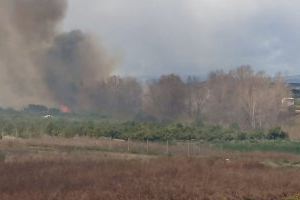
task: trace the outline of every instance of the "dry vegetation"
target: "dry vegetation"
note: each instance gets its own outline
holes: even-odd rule
[[[283,126],[284,130],[288,132],[291,139],[299,140],[300,138],[300,115],[297,115],[288,122],[290,123],[288,123]]]
[[[63,151],[56,146],[46,149],[31,149],[28,143],[11,141],[0,143],[1,153],[7,155],[0,164],[0,200],[13,200],[62,199],[67,200],[79,199],[83,200],[104,199],[126,199],[130,200],[139,199],[213,199],[231,199],[280,200],[296,194],[300,187],[300,170],[298,166],[299,157],[285,154],[270,154],[254,153],[250,154],[214,153],[205,156],[189,158],[183,157],[166,157],[135,155],[87,150],[83,151]]]

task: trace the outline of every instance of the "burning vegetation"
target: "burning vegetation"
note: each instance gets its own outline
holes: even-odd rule
[[[282,113],[286,112],[288,108],[282,108],[281,99],[290,96],[288,87],[280,77],[273,79],[262,73],[255,73],[248,65],[229,72],[213,72],[206,82],[190,76],[186,81],[174,74],[162,76],[157,80],[142,84],[136,78],[125,78],[111,75],[116,63],[92,36],[79,30],[64,32],[59,28],[65,16],[67,7],[67,0],[30,0],[24,1],[12,0],[0,2],[0,67],[1,71],[0,80],[0,102],[3,107],[21,108],[29,104],[39,104],[59,108],[62,113],[79,112],[94,112],[121,117],[128,119],[167,121],[206,121],[210,123],[222,125],[230,125],[236,123],[243,129],[259,129],[270,128],[281,123]]]

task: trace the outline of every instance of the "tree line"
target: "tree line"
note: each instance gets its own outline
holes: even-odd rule
[[[163,75],[158,79],[148,81],[144,83],[139,82],[136,78],[123,78],[116,76],[111,77],[104,82],[98,84],[93,92],[86,91],[86,94],[92,102],[84,102],[81,104],[91,106],[84,109],[88,112],[101,113],[104,115],[120,118],[139,121],[166,122],[186,122],[201,121],[209,124],[225,126],[229,126],[235,124],[244,130],[267,129],[277,126],[284,122],[289,116],[288,107],[282,104],[282,99],[291,96],[290,89],[284,80],[281,76],[271,77],[262,72],[256,72],[249,66],[242,66],[228,72],[220,71],[211,72],[208,79],[204,81],[196,77],[189,77],[185,80],[176,74]],[[33,110],[42,110],[47,114],[47,108],[31,105],[24,110],[30,112]],[[55,109],[51,109],[51,113],[58,114],[59,110]]]
[[[291,95],[290,89],[282,77],[279,75],[273,78],[268,76],[262,72],[255,72],[248,66],[243,66],[228,72],[220,71],[212,72],[207,80],[204,81],[195,77],[188,77],[187,81],[174,74],[161,76],[158,80],[153,80],[147,83],[144,87],[138,86],[123,87],[119,92],[120,97],[116,96],[111,98],[120,101],[118,103],[111,101],[113,107],[120,111],[125,108],[135,116],[140,112],[140,119],[146,118],[161,121],[191,121],[200,120],[210,124],[215,124],[225,126],[237,124],[243,129],[264,129],[273,127],[284,122],[289,117],[288,107],[282,104],[282,99]],[[121,92],[129,96],[124,95],[120,95]],[[138,84],[137,80],[134,85]],[[134,101],[131,100],[134,96]]]

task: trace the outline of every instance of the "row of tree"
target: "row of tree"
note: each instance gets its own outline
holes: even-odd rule
[[[256,73],[248,66],[243,66],[229,72],[219,71],[211,73],[208,79],[204,81],[195,77],[190,77],[185,81],[175,74],[161,76],[160,79],[149,81],[145,84],[140,83],[136,78],[124,78],[113,76],[106,81],[98,84],[94,89],[86,92],[89,102],[83,101],[80,106],[80,109],[131,119],[135,118],[139,120],[176,121],[191,121],[200,120],[207,123],[220,125],[224,126],[229,125],[236,124],[243,129],[263,129],[278,126],[287,116],[288,112],[288,108],[282,104],[282,99],[290,96],[290,89],[281,76],[272,78],[261,72]],[[46,109],[37,107],[37,109]],[[28,110],[32,109],[32,105]]]
[[[261,72],[256,73],[248,66],[243,66],[229,72],[218,71],[210,74],[208,80],[202,81],[196,78],[190,77],[185,82],[179,77],[175,75],[162,76],[159,80],[151,82],[146,89],[143,102],[143,110],[147,113],[161,120],[167,119],[172,120],[176,119],[191,120],[197,119],[203,120],[209,123],[223,125],[237,124],[244,129],[261,129],[273,127],[287,120],[290,114],[287,106],[282,104],[282,99],[291,95],[290,90],[283,78],[279,75],[274,78],[272,78]]]

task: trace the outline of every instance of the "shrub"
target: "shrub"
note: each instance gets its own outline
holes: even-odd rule
[[[270,129],[267,135],[267,139],[271,140],[282,139],[286,139],[288,138],[288,134],[281,129],[280,127],[275,127],[277,128]]]
[[[199,140],[215,142],[220,141],[232,141],[255,140],[275,140],[288,138],[288,134],[280,128],[274,128],[267,132],[263,130],[257,130],[251,131],[241,130],[238,124],[232,124],[231,126],[227,127],[206,124],[201,120],[191,123],[176,123],[148,122],[134,121],[122,122],[110,120],[97,119],[92,119],[84,117],[80,118],[64,117],[54,117],[50,119],[46,119],[34,116],[20,116],[4,117],[0,115],[0,130],[6,135],[17,135],[26,138],[28,137],[41,136],[41,134],[46,134],[52,136],[74,137],[75,136],[106,137],[110,137],[118,139],[125,139],[129,138],[137,140],[165,141],[168,140]]]

